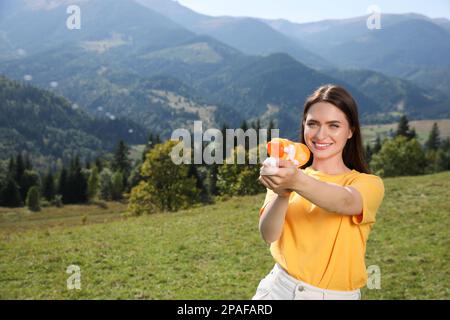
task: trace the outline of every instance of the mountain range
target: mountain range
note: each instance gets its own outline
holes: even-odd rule
[[[419,85],[440,90],[446,93],[450,92],[450,21],[444,18],[440,19],[432,19],[420,14],[381,14],[381,29],[369,30],[366,25],[368,16],[339,20],[328,20],[302,24],[294,23],[284,20],[262,20],[272,27],[283,34],[302,43],[311,50],[318,53],[329,62],[341,68],[348,68],[369,69],[413,81]]]
[[[77,154],[85,159],[93,159],[97,156],[113,151],[120,139],[129,144],[141,144],[146,142],[148,132],[143,127],[127,119],[113,118],[95,118],[88,114],[76,104],[72,104],[66,99],[47,91],[1,77],[0,78],[0,153],[6,158],[19,152],[27,152],[38,166],[52,163],[59,158],[64,162]]]
[[[213,17],[197,13],[171,0],[85,0],[81,1],[49,0],[34,1],[7,0],[0,3],[0,74],[45,90],[45,95],[62,96],[94,119],[128,119],[145,136],[144,131],[158,132],[166,139],[175,128],[190,126],[194,120],[201,120],[209,127],[219,127],[224,123],[236,127],[244,120],[261,119],[263,124],[275,118],[283,136],[297,139],[303,101],[318,85],[336,83],[349,88],[359,104],[362,120],[366,123],[394,121],[404,112],[414,119],[450,117],[448,93],[450,61],[450,22],[445,19],[432,19],[414,14],[382,16],[382,30],[367,30],[365,17],[300,24],[279,20],[265,20],[253,18]],[[77,4],[81,10],[81,30],[69,30],[66,25],[68,4]],[[13,130],[14,126],[2,129]]]

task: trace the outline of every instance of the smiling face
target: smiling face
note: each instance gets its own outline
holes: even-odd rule
[[[311,106],[308,111],[303,125],[304,131],[304,139],[306,144],[313,154],[315,160],[322,160],[337,157],[342,160],[342,153],[348,139],[352,138],[352,131],[345,114],[338,108],[332,104],[327,102],[318,102]]]

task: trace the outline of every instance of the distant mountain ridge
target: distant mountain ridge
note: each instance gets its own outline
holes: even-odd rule
[[[448,95],[450,91],[450,32],[450,21],[444,18],[438,19],[432,19],[420,14],[381,14],[381,30],[369,30],[366,25],[367,16],[338,20],[327,20],[303,24],[293,23],[286,20],[262,20],[273,28],[291,38],[301,42],[307,47],[321,54],[327,60],[339,67],[370,69],[393,76],[405,78],[423,86],[437,89]]]
[[[66,30],[65,23],[66,14],[62,6],[44,10],[30,10],[16,2],[8,1],[1,4],[14,6],[9,17],[0,19],[0,36],[10,40],[8,46],[0,47],[0,72],[14,79],[23,80],[25,75],[30,83],[66,97],[97,117],[107,118],[111,115],[128,119],[167,138],[174,129],[189,126],[197,119],[212,127],[219,127],[224,123],[237,128],[243,119],[252,120],[260,118],[266,123],[275,118],[285,135],[295,139],[298,133],[303,103],[308,94],[322,84],[337,83],[347,87],[359,102],[361,117],[367,123],[392,121],[403,111],[417,118],[446,117],[448,113],[447,96],[436,90],[427,90],[403,80],[368,70],[342,70],[322,65],[321,69],[314,69],[287,52],[276,52],[264,56],[247,54],[209,35],[199,34],[182,26],[181,21],[197,21],[204,29],[209,23],[215,25],[209,33],[222,32],[237,37],[257,28],[257,33],[270,27],[258,20],[235,19],[230,17],[215,19],[194,12],[170,1],[154,0],[87,0],[81,3],[83,17],[82,32]],[[166,4],[169,9],[161,7],[158,13],[149,7],[156,4]],[[169,18],[159,13],[175,7]],[[26,19],[34,21],[27,28]],[[96,21],[98,15],[106,18]],[[403,21],[412,21],[407,16]]]
[[[159,0],[137,0],[135,1],[169,18],[188,29],[198,34],[203,34],[211,36],[226,44],[235,48],[246,54],[253,55],[268,55],[279,52],[286,52],[299,61],[309,66],[316,67],[331,67],[332,65],[320,56],[309,50],[299,43],[290,39],[281,33],[254,18],[239,18],[223,16],[221,17],[214,17],[198,13],[186,7],[175,1]]]
[[[80,106],[71,103],[65,99],[50,92],[16,82],[0,76],[0,158],[5,159],[20,152],[27,152],[43,165],[46,159],[54,160],[58,159],[66,160],[72,155],[78,154],[82,157],[92,159],[96,156],[102,154],[106,151],[112,151],[121,138],[129,144],[145,143],[147,139],[147,131],[140,126],[130,120],[117,118],[101,119],[95,118],[87,114]]]

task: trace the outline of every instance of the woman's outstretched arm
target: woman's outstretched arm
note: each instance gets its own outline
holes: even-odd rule
[[[305,174],[290,162],[281,160],[279,168],[276,168],[275,174],[268,176],[260,176],[260,182],[270,189],[275,190],[283,189],[288,190],[292,190],[312,203],[330,212],[346,215],[357,215],[362,213],[363,207],[363,202],[360,193],[354,188],[346,186],[341,186],[334,184],[317,180]]]
[[[317,180],[305,174],[299,170],[293,190],[300,195],[312,203],[325,210],[331,212],[344,215],[357,215],[362,213],[363,209],[363,201],[359,192],[354,188],[347,186],[341,186],[327,182]]]

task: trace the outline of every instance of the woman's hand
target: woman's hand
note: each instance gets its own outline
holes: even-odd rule
[[[288,197],[298,182],[298,179],[301,172],[294,163],[288,160],[279,160],[278,167],[270,167],[270,176],[263,173],[268,170],[265,164],[261,167],[259,181],[267,188],[272,190],[280,196],[284,197]]]

